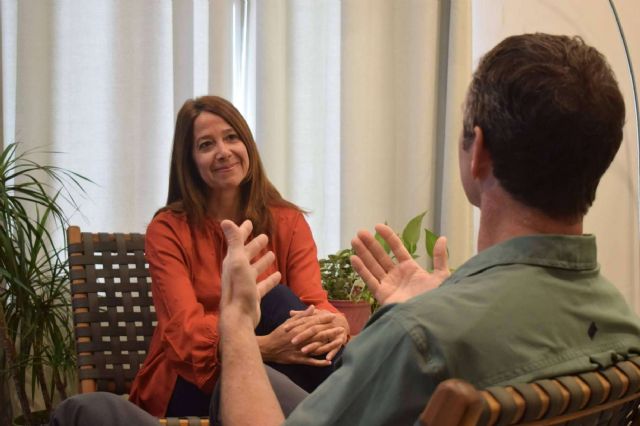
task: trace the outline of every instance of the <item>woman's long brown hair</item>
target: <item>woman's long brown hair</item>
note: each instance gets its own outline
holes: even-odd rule
[[[202,228],[206,217],[207,193],[210,189],[202,179],[199,174],[193,158],[194,134],[193,130],[196,117],[204,111],[220,116],[235,130],[247,149],[249,164],[247,174],[240,185],[241,203],[240,209],[244,218],[253,221],[253,235],[264,233],[271,237],[273,229],[273,219],[268,207],[285,206],[301,211],[296,205],[284,199],[268,179],[264,171],[254,138],[248,125],[238,110],[226,99],[215,96],[203,96],[198,98],[187,100],[178,113],[176,121],[171,162],[166,210],[185,211],[190,225],[194,228]]]

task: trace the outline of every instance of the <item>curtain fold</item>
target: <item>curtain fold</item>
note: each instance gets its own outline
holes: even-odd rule
[[[142,231],[154,211],[161,205],[166,193],[169,148],[173,124],[171,14],[171,4],[146,8],[143,2],[44,2],[26,0],[15,3],[17,35],[16,39],[15,80],[6,80],[3,75],[3,87],[15,86],[15,98],[7,101],[15,103],[14,134],[5,134],[4,143],[19,141],[24,149],[37,148],[60,153],[40,156],[39,160],[74,170],[93,180],[95,184],[85,184],[87,195],[80,212],[73,213],[73,222],[96,230]]]
[[[428,211],[423,226],[445,233],[451,231],[455,234],[450,243],[456,261],[464,259],[472,253],[465,239],[472,240],[473,228],[469,227],[471,212],[457,182],[457,136],[453,134],[461,122],[461,109],[451,106],[459,102],[470,72],[464,57],[468,34],[468,2],[455,1],[456,21],[449,25],[452,15],[440,12],[447,2],[433,1],[415,1],[353,0],[343,2],[342,17],[342,104],[341,123],[342,135],[341,189],[343,244],[360,228],[371,228],[376,223],[387,221],[399,232],[407,221],[421,211]],[[448,71],[438,65],[444,38],[453,38],[455,50],[450,59],[452,73],[442,79],[451,87],[439,87],[439,70]],[[437,127],[446,125],[451,131],[438,135]],[[445,207],[436,205],[438,192]],[[440,96],[444,96],[445,102],[438,102]],[[453,201],[461,203],[453,208]]]
[[[340,2],[336,0],[318,2],[300,2],[296,1],[250,2],[254,9],[250,29],[256,38],[249,51],[255,62],[255,72],[250,79],[256,81],[252,91],[247,94],[254,99],[256,139],[269,177],[284,196],[311,213],[308,217],[320,252],[335,251],[340,243],[340,113]]]

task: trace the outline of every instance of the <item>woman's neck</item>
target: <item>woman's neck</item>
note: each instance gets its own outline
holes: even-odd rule
[[[240,191],[235,191],[217,192],[209,196],[207,212],[207,215],[218,221],[226,219],[239,223],[241,219],[240,204]]]

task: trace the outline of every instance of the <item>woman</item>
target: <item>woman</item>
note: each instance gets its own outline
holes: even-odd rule
[[[264,360],[282,371],[307,390],[312,390],[331,370],[331,362],[348,337],[347,320],[329,303],[321,285],[316,250],[309,227],[298,207],[283,199],[265,175],[252,134],[245,120],[232,104],[220,97],[206,96],[185,102],[178,114],[174,137],[167,205],[156,214],[146,232],[146,253],[153,284],[153,295],[158,321],[145,362],[133,383],[130,399],[155,416],[207,415],[210,395],[219,374],[217,351],[218,338],[217,327],[221,263],[227,251],[219,221],[229,219],[239,223],[249,218],[254,224],[254,234],[267,233],[276,259],[272,267],[282,272],[282,284],[265,296],[262,301],[263,319],[256,330],[257,338]]]

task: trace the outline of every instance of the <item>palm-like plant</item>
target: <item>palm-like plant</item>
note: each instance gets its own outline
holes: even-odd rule
[[[57,236],[68,223],[62,205],[76,207],[72,193],[77,190],[82,191],[81,181],[87,181],[82,176],[61,168],[38,164],[27,157],[35,152],[18,152],[18,144],[9,144],[0,155],[0,377],[13,382],[26,425],[34,423],[30,405],[38,390],[47,410],[51,410],[55,394],[65,398],[66,380],[74,365],[74,350],[70,320],[69,276],[63,242],[59,245]],[[27,379],[30,375],[31,399],[27,394]]]

